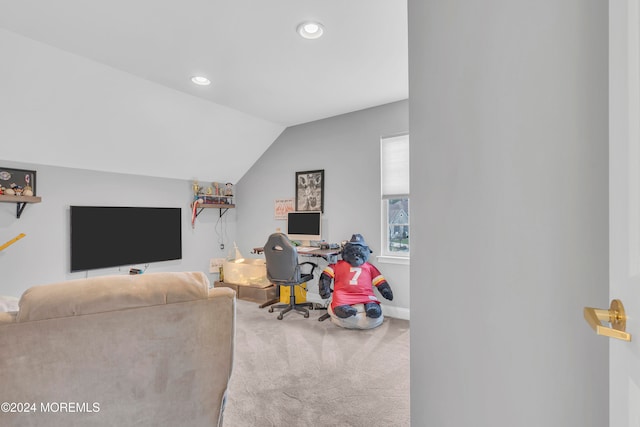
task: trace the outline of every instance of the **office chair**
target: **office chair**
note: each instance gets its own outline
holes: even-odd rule
[[[318,321],[323,321],[331,317],[330,313],[329,312],[329,307],[331,303],[331,297],[326,301],[324,306],[316,306],[315,309],[318,310],[326,310],[327,312],[318,318]],[[333,293],[333,289],[331,289],[331,293]]]
[[[298,263],[298,256],[297,251],[290,241],[287,236],[281,233],[275,233],[270,235],[267,242],[264,247],[264,252],[266,260],[267,278],[273,283],[280,287],[285,286],[289,287],[290,300],[288,304],[280,304],[274,305],[269,308],[269,312],[273,312],[276,309],[281,309],[277,319],[282,320],[284,314],[293,310],[302,314],[307,318],[309,317],[309,311],[307,307],[313,309],[314,305],[310,302],[296,303],[295,298],[295,286],[298,286],[313,279],[313,272],[317,265],[311,262]],[[306,274],[301,273],[301,265],[311,265],[311,272]]]
[[[316,308],[317,309],[327,310],[327,313],[324,314],[318,318],[318,321],[323,321],[331,317],[330,313],[328,311],[328,306],[322,306],[324,307]]]

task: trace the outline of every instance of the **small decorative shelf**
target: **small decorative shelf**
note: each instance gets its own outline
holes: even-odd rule
[[[23,211],[27,203],[41,203],[41,197],[35,196],[24,196],[6,195],[2,194],[0,197],[0,202],[5,203],[16,203],[16,217],[20,218]]]
[[[196,213],[196,217],[205,209],[212,208],[219,209],[219,216],[221,217],[226,213],[228,209],[235,208],[235,204],[219,204],[203,203],[199,203],[198,206],[198,210]],[[191,206],[193,209],[193,204]]]

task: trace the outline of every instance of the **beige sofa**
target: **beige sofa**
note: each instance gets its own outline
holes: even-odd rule
[[[0,426],[221,426],[227,385],[232,371],[235,334],[235,293],[227,288],[210,289],[207,277],[201,272],[182,272],[88,278],[29,288],[20,298],[18,312],[0,312]]]

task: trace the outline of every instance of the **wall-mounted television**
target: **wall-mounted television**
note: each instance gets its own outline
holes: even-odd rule
[[[153,207],[70,206],[70,225],[71,271],[78,271],[182,259],[182,221],[181,208]]]
[[[321,231],[322,213],[319,211],[294,211],[287,214],[287,234],[290,240],[299,240],[303,241],[303,245],[308,245],[308,242],[314,240],[321,240]]]

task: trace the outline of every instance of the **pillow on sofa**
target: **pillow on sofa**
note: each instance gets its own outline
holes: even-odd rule
[[[18,305],[19,299],[15,297],[5,296],[0,296],[0,312],[9,312],[18,311]]]
[[[203,272],[171,272],[169,273],[150,273],[139,275],[104,276],[66,281],[54,284],[35,286],[25,291],[19,301],[19,310],[16,321],[20,322],[98,313],[124,309],[204,299],[208,297],[209,280]]]

